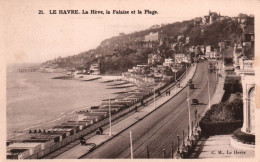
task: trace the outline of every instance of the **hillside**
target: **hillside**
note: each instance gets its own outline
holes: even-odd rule
[[[167,58],[173,58],[175,53],[187,53],[189,47],[199,45],[211,45],[216,48],[218,47],[218,43],[225,40],[230,40],[231,46],[235,43],[241,41],[241,36],[243,31],[241,27],[241,23],[238,22],[238,17],[232,18],[226,16],[222,19],[210,24],[199,24],[194,23],[196,19],[164,25],[156,25],[146,30],[136,32],[128,34],[121,33],[120,35],[105,40],[96,48],[76,55],[48,61],[42,64],[44,66],[59,67],[69,69],[73,68],[88,69],[92,63],[100,63],[101,67],[100,68],[101,74],[115,74],[124,72],[128,69],[138,64],[147,64],[148,54],[156,52],[161,55],[162,59]],[[146,40],[150,33],[158,33],[158,40],[154,41]],[[185,38],[189,37],[189,41],[185,43]],[[250,22],[246,24],[250,27]],[[177,44],[178,42],[178,46],[173,46]]]

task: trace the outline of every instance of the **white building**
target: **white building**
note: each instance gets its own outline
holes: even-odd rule
[[[175,54],[175,63],[177,64],[181,64],[179,63],[184,62],[188,63],[189,61],[185,54]]]
[[[170,67],[174,65],[173,59],[169,58],[164,60],[166,61],[163,63],[163,66],[167,66]]]
[[[253,63],[254,60],[247,60],[241,59],[239,73],[241,77],[243,90],[243,103],[244,103],[243,107],[243,111],[244,119],[243,126],[241,129],[241,131],[249,134],[255,134],[255,107],[256,109],[255,100],[255,73]]]
[[[155,41],[159,41],[159,33],[157,32],[155,33],[151,33],[145,36],[144,39],[145,42],[149,42],[150,40],[150,42]]]
[[[239,46],[235,46],[234,48],[233,57],[234,61],[233,59],[234,63],[234,67],[235,69],[239,69],[240,67],[239,68],[240,64],[239,61],[240,59],[243,55],[243,49],[240,45],[240,48]]]
[[[97,62],[96,64],[92,64],[90,67],[90,74],[93,75],[100,75],[100,66]]]
[[[210,58],[212,55],[212,47],[210,46],[206,46],[206,53],[205,51],[206,57]]]

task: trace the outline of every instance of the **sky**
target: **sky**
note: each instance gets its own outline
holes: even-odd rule
[[[136,31],[146,29],[156,24],[169,23],[180,21],[187,20],[206,15],[210,11],[220,13],[221,15],[236,16],[240,13],[252,14],[256,15],[256,11],[259,6],[260,1],[254,0],[173,0],[145,0],[141,1],[135,0],[112,0],[108,1],[94,0],[96,1],[66,0],[61,1],[55,0],[18,0],[11,0],[9,1],[0,1],[2,7],[0,15],[3,19],[2,24],[2,33],[4,55],[8,63],[43,62],[60,56],[63,57],[74,55],[87,50],[95,48],[105,39],[115,36],[122,32],[127,34]],[[159,13],[155,15],[147,14],[129,14],[125,15],[107,14],[102,15],[84,14],[73,15],[49,14],[49,10],[69,10],[96,10],[102,11],[109,10],[125,10],[129,11],[150,9],[151,11],[155,10]],[[44,14],[38,14],[38,10],[43,10]]]

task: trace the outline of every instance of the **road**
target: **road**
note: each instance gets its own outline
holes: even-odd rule
[[[160,108],[148,116],[109,141],[105,143],[96,149],[82,158],[111,159],[117,158],[121,159],[130,158],[130,148],[129,131],[132,131],[133,143],[133,148],[134,158],[147,158],[147,145],[149,149],[149,158],[163,158],[163,149],[167,150],[166,151],[165,157],[170,159],[171,155],[171,142],[173,142],[173,147],[174,153],[177,149],[177,135],[180,135],[180,139],[182,140],[182,131],[185,130],[185,134],[187,134],[188,124],[188,112],[187,97],[188,87],[186,87],[175,97],[169,101]],[[198,64],[198,70],[194,76],[193,81],[195,85],[195,89],[189,90],[190,94],[190,99],[195,98],[199,100],[199,105],[191,105],[191,118],[194,122],[194,112],[196,108],[198,114],[202,114],[206,108],[208,103],[208,96],[207,75],[209,75],[210,85],[210,91],[211,97],[215,91],[216,83],[216,77],[215,73],[209,73],[208,70],[207,62],[203,62]]]

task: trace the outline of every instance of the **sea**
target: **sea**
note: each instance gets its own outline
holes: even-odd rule
[[[54,77],[60,76],[65,74],[55,73],[31,72],[18,72],[16,68],[20,66],[13,66],[9,65],[7,68],[6,102],[7,130],[7,137],[12,137],[14,134],[23,132],[29,129],[36,127],[61,119],[67,115],[74,113],[78,110],[88,109],[92,106],[101,104],[102,99],[108,99],[109,93],[113,97],[113,92],[119,91],[108,89],[107,83],[102,83],[103,79],[90,81],[71,80],[51,79]]]

